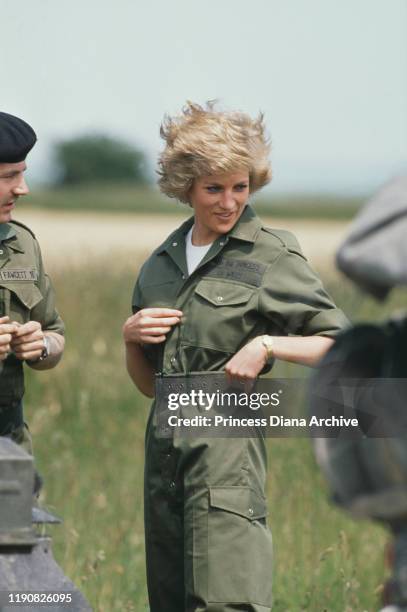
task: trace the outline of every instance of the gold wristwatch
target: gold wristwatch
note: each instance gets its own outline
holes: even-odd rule
[[[267,361],[268,361],[273,358],[274,354],[273,347],[273,341],[272,337],[267,335],[263,335],[262,337],[261,335],[261,341],[267,352]]]

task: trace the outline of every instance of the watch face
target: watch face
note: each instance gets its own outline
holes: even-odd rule
[[[41,354],[40,359],[41,360],[43,360],[47,358],[49,354],[49,340],[45,335],[44,337],[44,347]]]

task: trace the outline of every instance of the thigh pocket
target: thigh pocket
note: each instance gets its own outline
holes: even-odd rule
[[[265,498],[249,487],[231,486],[225,487],[209,487],[208,546],[208,599],[213,602],[250,603],[270,607],[272,603],[272,543],[271,534],[266,524],[267,507]]]

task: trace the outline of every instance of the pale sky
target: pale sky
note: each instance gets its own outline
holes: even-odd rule
[[[164,113],[176,113],[187,99],[200,102],[217,97],[226,108],[243,110],[253,115],[263,109],[272,141],[273,187],[275,191],[326,191],[340,193],[368,193],[390,177],[407,168],[407,1],[403,0],[221,0],[204,2],[185,0],[165,1],[113,0],[0,0],[1,20],[0,62],[2,78],[0,110],[19,115],[32,124],[40,139],[29,160],[31,180],[46,179],[50,164],[51,142],[93,130],[120,136],[144,148],[153,165],[160,149],[159,125]]]

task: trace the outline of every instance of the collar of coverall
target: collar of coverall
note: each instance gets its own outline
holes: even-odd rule
[[[16,231],[14,227],[8,223],[0,223],[0,243],[9,240],[11,241],[6,245],[16,251],[24,253],[24,249],[20,243],[18,239]]]
[[[262,227],[262,223],[250,205],[246,205],[245,209],[236,224],[227,235],[228,237],[248,242],[254,243]],[[184,222],[176,231],[172,233],[158,249],[157,254],[167,251],[171,245],[180,240],[185,240],[185,236],[193,225],[194,221],[194,217],[191,217]],[[224,237],[224,234],[217,239],[221,242]]]

